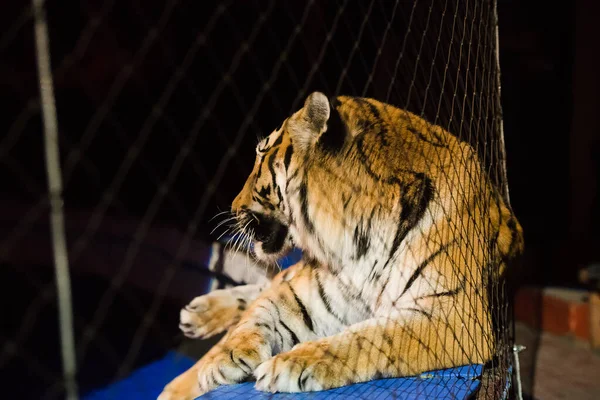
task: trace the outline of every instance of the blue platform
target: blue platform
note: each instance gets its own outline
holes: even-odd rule
[[[435,371],[415,377],[388,379],[381,379],[372,381],[319,392],[293,393],[266,393],[255,390],[253,382],[232,385],[222,386],[204,395],[197,398],[197,400],[247,399],[266,400],[331,400],[335,399],[374,400],[394,399],[413,400],[429,399],[446,400],[466,399],[476,391],[480,384],[479,378],[482,370],[482,365],[470,365],[456,368]]]
[[[367,400],[402,399],[410,400],[425,399],[447,400],[452,399],[466,399],[480,386],[481,364],[436,371],[415,377],[376,380],[325,391],[292,394],[286,393],[271,394],[254,390],[254,382],[223,386],[198,398],[198,400],[222,399],[244,399],[302,400],[363,399]],[[82,400],[155,400],[166,384],[193,365],[195,360],[171,351],[165,357],[135,371],[129,376],[107,387],[84,395]]]
[[[147,365],[136,370],[127,377],[108,386],[102,389],[91,392],[83,396],[81,400],[155,400],[164,388],[164,386],[177,376],[191,367],[196,361],[189,357],[181,355],[171,350],[161,359]]]

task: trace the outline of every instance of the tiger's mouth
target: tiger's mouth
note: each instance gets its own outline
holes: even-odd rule
[[[248,214],[248,227],[253,233],[253,240],[256,242],[254,248],[256,255],[260,257],[261,253],[268,255],[280,255],[288,250],[290,240],[289,228],[274,218],[263,214],[253,212]]]

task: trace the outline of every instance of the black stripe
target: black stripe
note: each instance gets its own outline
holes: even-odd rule
[[[291,181],[299,175],[300,175],[301,169],[302,168],[296,168],[292,173],[292,174],[288,176],[286,182],[288,186]]]
[[[269,330],[272,328],[269,325],[263,322],[259,322],[254,325],[257,327],[264,328]]]
[[[299,343],[301,343],[300,342],[296,334],[295,334],[280,318],[279,323],[288,333],[292,341],[292,347]]]
[[[296,301],[301,312],[303,317],[303,320],[306,326],[313,332],[314,332],[313,322],[305,306],[301,300],[297,295],[292,286],[288,283],[289,288],[293,295],[295,300]]]
[[[374,128],[375,130],[373,133],[377,134],[382,146],[388,146],[389,143],[386,137],[388,133],[388,129],[385,123],[385,119],[381,117],[381,114],[379,109],[367,99],[361,99],[361,104],[366,104],[369,109],[373,115],[373,121],[367,121],[363,122],[363,127],[366,131],[367,128]]]
[[[274,210],[275,208],[272,204],[268,202],[268,198],[267,201],[261,199],[253,194],[252,196],[252,200],[256,202],[262,206],[271,210]]]
[[[272,186],[275,187],[276,187],[276,177],[274,167],[274,161],[277,154],[276,152],[273,152],[270,156],[268,160],[268,168],[271,175]]]
[[[283,135],[281,132],[278,137],[274,143],[273,143],[271,147],[272,147],[272,148],[277,146],[281,144],[282,143]]]
[[[380,260],[376,259],[373,264],[371,268],[371,272],[369,274],[368,278],[367,278],[369,282],[373,282],[375,280],[379,280],[381,277],[381,271],[376,270],[376,267],[379,261]]]
[[[351,197],[350,195],[347,199],[343,193],[341,194],[343,205],[344,212],[346,210],[348,206],[351,199]]]
[[[373,170],[370,165],[369,157],[365,151],[365,147],[371,147],[369,146],[365,146],[364,141],[364,135],[358,135],[355,140],[355,146],[358,158],[358,160],[362,165],[365,169],[365,172],[372,178],[378,181],[388,184],[393,185],[398,185],[402,183],[395,177],[384,178],[384,177]],[[396,172],[401,173],[412,175],[417,179],[418,179],[425,174],[406,169],[397,169]]]
[[[271,305],[272,305],[274,309],[272,310],[270,310],[265,307],[264,308],[269,311],[274,311],[276,314],[278,319],[280,319],[280,313],[278,307],[278,306],[273,300],[269,299],[267,299]]]
[[[301,214],[303,218],[304,222],[309,233],[314,233],[314,226],[310,218],[308,210],[307,186],[306,178],[301,184],[299,190],[299,195],[301,206]]]
[[[354,242],[357,249],[356,254],[356,258],[359,259],[363,257],[366,254],[370,247],[370,242],[372,221],[374,217],[376,209],[377,208],[373,207],[366,224],[366,230],[360,229],[359,231],[358,227],[363,225],[362,216],[360,222],[355,229],[354,236]],[[374,265],[377,264],[377,260]]]
[[[217,370],[221,376],[222,380],[221,382],[227,382],[227,381],[222,373],[222,372],[219,367],[215,370],[213,367],[211,374],[212,381],[213,381],[215,385],[221,384],[220,383],[216,377],[216,372]]]
[[[285,342],[283,336],[275,326],[274,332],[277,334],[278,338],[279,336],[280,348],[282,349],[284,348],[284,344]]]
[[[404,308],[401,310],[409,311],[413,312],[418,313],[424,316],[428,319],[431,320],[432,318],[432,314],[422,309],[416,308]]]
[[[264,308],[270,315],[273,311],[276,315],[276,319],[280,321],[281,321],[281,318],[278,306],[274,301],[270,299],[266,299],[271,305],[273,307],[272,309],[268,309],[268,308],[262,305],[258,307]],[[271,314],[271,318],[274,326],[273,331],[279,335],[282,346],[283,348],[283,342],[284,342],[283,338],[281,334],[276,328],[276,323],[275,319]]]
[[[262,186],[261,189],[256,192],[258,195],[259,196],[265,199],[267,199],[271,191],[271,190],[270,186]]]
[[[353,240],[356,250],[356,259],[359,259],[365,256],[369,249],[370,245],[370,239],[367,232],[364,232],[358,225],[355,227]]]
[[[377,272],[372,274],[372,279],[368,282],[372,283],[374,281],[378,281],[381,277],[381,272]]]
[[[377,181],[381,181],[382,177],[374,171],[371,168],[368,155],[365,152],[364,140],[364,136],[359,135],[355,140],[358,158],[368,174]]]
[[[365,148],[372,148],[372,146],[365,146],[364,141],[364,135],[360,135],[355,138],[355,145],[358,160],[362,165],[365,169],[365,172],[372,178],[376,180],[387,184],[394,185],[402,185],[398,178],[394,177],[387,177],[385,178],[381,175],[373,170],[370,165],[369,157],[365,151]],[[412,175],[416,179],[421,179],[425,174],[416,171],[407,169],[400,168],[395,170],[398,173],[403,173],[408,175]]]
[[[258,308],[263,309],[268,312],[269,314],[272,310],[268,308],[264,305],[262,304],[260,304],[256,306],[257,310]],[[274,305],[273,301],[272,303],[271,301],[272,305]]]
[[[280,375],[280,373],[276,373],[274,377],[271,380],[271,385],[273,385],[273,387],[276,387],[278,379],[279,379]]]
[[[423,216],[434,194],[433,182],[424,174],[418,172],[415,176],[415,181],[410,184],[403,184],[398,181],[398,183],[401,187],[402,194],[400,200],[401,210],[398,223],[398,227],[391,246],[388,259],[385,266],[390,262],[398,248],[408,233],[413,229]]]
[[[385,281],[382,285],[381,291],[378,293],[376,304],[380,304],[381,298],[389,282],[391,274],[388,271],[388,275]]]
[[[286,148],[284,156],[284,167],[286,172],[287,172],[291,161],[291,159],[293,152],[293,145],[291,144]]]
[[[373,279],[372,277],[375,273],[375,268],[380,260],[376,259],[373,264],[371,268],[371,272],[370,272],[368,277],[367,280],[371,280]]]
[[[264,157],[262,155],[260,156],[259,157],[259,167],[256,176],[255,181],[257,181],[259,180],[261,176],[262,170],[263,161]]]
[[[233,351],[231,351],[229,352],[230,356],[230,359],[233,364],[236,365],[240,366],[240,367],[246,374],[250,374],[252,371],[248,364],[241,359],[242,358],[238,359],[238,362],[235,361],[233,357]],[[241,364],[246,368],[242,368],[240,364]],[[219,370],[220,373],[222,374],[223,373]]]
[[[305,390],[304,388],[306,383],[306,382],[310,376],[310,373],[305,374],[303,373],[307,371],[307,369],[303,369],[305,370],[298,376],[298,382],[297,382],[299,390],[302,392],[306,391]]]
[[[452,290],[440,292],[437,292],[432,294],[421,296],[415,299],[415,301],[423,299],[430,298],[449,297],[454,296],[461,292],[464,288],[462,285]]]
[[[406,129],[422,141],[427,143],[435,147],[449,148],[446,144],[442,143],[438,143],[434,142],[429,139],[421,132],[417,130],[412,126],[407,126]],[[432,131],[431,133],[435,135]],[[438,140],[440,139],[438,135]]]
[[[379,109],[373,104],[369,101],[365,99],[363,102],[367,104],[368,108],[369,108],[373,115],[376,119],[380,120],[382,119],[381,116]]]
[[[315,274],[315,278],[317,282],[317,287],[319,295],[322,301],[327,312],[333,316],[340,322],[345,325],[345,323],[343,319],[336,313],[335,313],[331,307],[329,302],[329,298],[325,292],[324,288],[320,279],[318,271],[316,271]]]
[[[515,252],[515,248],[517,244],[517,225],[514,216],[510,216],[510,217],[507,222],[507,227],[510,229],[511,235],[509,247],[507,255],[509,256],[513,256]]]
[[[357,97],[353,98],[356,102],[364,108],[368,108],[371,112],[373,115],[374,119],[381,120],[381,116],[379,111],[376,106],[369,101],[365,98],[361,98]]]
[[[417,267],[413,273],[409,278],[405,286],[398,299],[408,291],[415,281],[426,267],[438,256],[443,252],[444,252],[451,246],[457,243],[457,239],[455,239],[449,242],[442,246],[428,257]]]

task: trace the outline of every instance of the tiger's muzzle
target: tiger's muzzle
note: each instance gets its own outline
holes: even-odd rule
[[[289,239],[289,228],[273,217],[260,213],[247,211],[238,216],[242,226],[248,227],[244,230],[251,233],[252,242],[258,242],[262,251],[266,254],[277,254],[283,252]]]

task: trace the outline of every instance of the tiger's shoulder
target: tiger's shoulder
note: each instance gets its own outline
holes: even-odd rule
[[[447,213],[466,212],[471,224],[491,226],[492,231],[483,236],[492,241],[503,259],[513,258],[523,251],[524,244],[522,228],[507,200],[502,195],[500,190],[492,181],[475,148],[446,129],[412,112],[375,99],[362,97],[338,96],[331,101],[344,123],[349,134],[354,138],[351,150],[346,155],[363,157],[372,171],[381,177],[409,177],[420,174],[426,175],[435,187],[439,202],[446,216],[439,221],[452,221],[451,225],[455,225],[459,216],[452,217]]]

